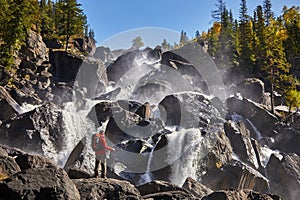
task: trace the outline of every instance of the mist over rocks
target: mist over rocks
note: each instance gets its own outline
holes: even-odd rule
[[[279,113],[271,114],[265,88],[262,81],[256,78],[246,79],[233,69],[228,70],[234,78],[222,77],[223,72],[216,68],[211,58],[196,44],[191,43],[173,51],[162,52],[159,48],[153,49],[112,51],[105,47],[98,48],[94,55],[94,45],[84,38],[75,39],[71,52],[63,52],[58,45],[44,44],[41,37],[35,33],[31,33],[26,46],[18,57],[15,75],[0,73],[1,79],[5,84],[0,87],[0,143],[7,145],[0,148],[0,173],[5,177],[0,179],[0,193],[5,192],[6,198],[13,198],[17,195],[23,195],[29,199],[51,197],[59,199],[120,198],[145,199],[216,199],[242,196],[249,199],[280,199],[277,195],[287,199],[295,200],[299,199],[299,194],[293,191],[298,188],[299,166],[299,131],[297,113],[285,121]],[[106,132],[108,144],[116,149],[108,160],[108,179],[92,179],[95,157],[90,146],[91,135],[101,129]],[[227,93],[233,95],[227,98]]]

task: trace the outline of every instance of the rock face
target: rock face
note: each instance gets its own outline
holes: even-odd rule
[[[188,177],[184,183],[182,187],[192,193],[195,197],[200,199],[205,196],[210,194],[213,193],[213,190],[212,190],[206,186],[193,179],[189,177]]]
[[[205,94],[209,94],[208,88],[205,81],[202,76],[200,70],[196,68],[193,64],[194,64],[185,59],[181,56],[180,55],[181,52],[177,52],[176,50],[174,51],[170,51],[163,53],[161,63],[178,71],[187,81],[191,86],[193,88],[197,88],[197,90],[202,92]],[[187,48],[191,47],[189,46],[190,47],[185,47]],[[200,53],[204,54],[203,52]]]
[[[52,40],[43,40],[47,47],[47,48],[52,49],[59,49],[63,47],[63,46],[59,40],[55,39],[50,39]]]
[[[54,70],[54,74],[58,81],[69,83],[75,81],[76,79],[77,74],[81,65],[82,65],[83,61],[82,59],[78,58],[73,55],[66,53],[68,52],[62,51],[52,51],[54,52],[50,52],[50,62],[54,67],[53,72]]]
[[[204,129],[209,126],[215,123],[221,123],[222,121],[220,114],[215,107],[212,106],[210,101],[205,96],[200,93],[188,92],[184,93],[180,93],[167,96],[159,103],[160,113],[162,119],[165,119],[166,126],[176,126],[182,128],[200,128]]]
[[[104,62],[108,62],[111,58],[111,51],[108,47],[100,46],[101,47],[97,47],[96,50],[94,57],[99,59],[103,61]]]
[[[140,194],[139,192],[134,186],[127,182],[114,179],[81,179],[77,180],[74,180],[75,183],[79,191],[80,195],[80,199],[84,200],[93,199],[113,199],[111,200],[126,199],[138,200],[142,199]]]
[[[257,160],[257,156],[252,145],[250,134],[249,130],[248,130],[243,122],[237,122],[229,121],[224,124],[224,128],[225,132],[229,139],[233,149],[233,151],[243,162],[247,163],[257,169],[259,167],[259,163]]]
[[[6,178],[0,180],[0,190],[2,199],[47,199],[51,198],[60,199],[80,199],[79,193],[75,185],[63,170],[58,168],[53,162],[46,158],[35,155],[31,155],[14,148],[10,148],[5,146],[1,146],[2,152],[3,152],[0,157],[1,168],[1,174],[7,174]],[[1,163],[3,160],[6,163]]]
[[[61,82],[69,83],[73,84],[76,79],[77,85],[81,88],[86,88],[88,98],[93,98],[99,95],[95,93],[104,90],[98,86],[103,87],[107,84],[107,78],[105,72],[105,68],[103,64],[99,61],[95,60],[91,61],[83,59],[68,53],[64,51],[51,51],[50,54],[50,62],[53,66],[53,73],[55,77],[56,81]]]
[[[256,199],[265,200],[282,200],[279,196],[268,194],[261,194],[253,191],[247,190],[224,190],[216,192],[215,192],[201,199],[204,200],[258,200]]]
[[[21,55],[23,62],[34,62],[37,66],[41,65],[44,61],[49,61],[48,50],[41,36],[35,32],[34,31],[30,31],[26,41],[26,46],[22,46],[24,47],[19,51],[23,54]],[[25,55],[25,57],[22,56]]]
[[[9,145],[20,148],[26,151],[35,152],[45,155],[49,153],[51,154],[51,150],[58,151],[62,148],[62,143],[58,142],[52,142],[55,140],[63,142],[61,131],[61,126],[58,124],[61,124],[61,113],[52,109],[54,105],[52,104],[47,104],[37,108],[29,112],[19,115],[15,118],[7,121],[1,125],[0,133],[1,143]]]
[[[267,145],[273,149],[277,149],[283,152],[288,153],[297,153],[299,156],[300,154],[300,150],[298,146],[298,145],[300,141],[300,130],[295,130],[295,129],[279,125],[278,125],[275,130],[276,131],[273,135],[268,141],[267,139]],[[270,140],[271,138],[271,142]]]
[[[228,111],[229,109],[231,115],[235,113],[240,115],[244,117],[246,119],[250,120],[252,124],[255,124],[255,126],[262,135],[266,137],[272,135],[272,131],[278,121],[277,117],[273,115],[268,111],[261,106],[261,105],[257,104],[252,101],[245,98],[242,99],[242,100],[235,97],[232,97],[227,99],[227,103]]]
[[[140,109],[144,106],[138,102],[130,101],[117,101],[116,103],[102,102],[95,105],[95,113],[91,112],[89,115],[90,118],[99,121],[96,123],[102,124],[105,120],[109,119],[106,130],[106,134],[108,138],[112,143],[117,144],[129,139],[140,138],[146,138],[156,134],[160,130],[163,128],[162,123],[159,119],[148,120],[141,116],[144,113],[140,113]]]
[[[144,199],[190,199],[194,199],[194,196],[192,195],[186,190],[176,185],[163,181],[153,181],[137,187]]]
[[[73,42],[75,47],[79,49],[82,53],[83,52],[87,53],[92,56],[95,54],[96,50],[95,41],[94,42],[91,38],[85,37],[83,38],[75,38]]]
[[[264,98],[265,93],[265,89],[264,84],[261,80],[254,78],[250,78],[246,79],[241,83],[237,86],[237,92],[240,92],[242,96],[253,101],[258,103],[262,103]]]
[[[9,176],[16,173],[21,171],[20,168],[16,162],[13,158],[6,156],[2,156],[1,154],[0,159],[0,173]]]
[[[214,63],[202,49],[191,43],[174,51],[162,53],[160,49],[128,50],[111,51],[106,48],[100,48],[97,55],[102,61],[92,56],[94,51],[91,41],[86,38],[72,40],[76,55],[59,50],[61,44],[44,44],[41,37],[32,31],[25,45],[19,53],[12,74],[0,67],[1,82],[6,86],[0,86],[0,143],[20,148],[0,147],[0,198],[13,199],[25,198],[30,199],[89,199],[93,198],[122,199],[240,199],[281,199],[277,196],[256,193],[271,192],[293,200],[299,199],[298,189],[299,185],[299,121],[296,114],[284,123],[268,111],[263,83],[257,79],[240,80],[241,76],[231,76],[238,85],[233,92],[239,92],[244,98],[229,97],[224,105],[226,97],[220,75]],[[108,145],[115,148],[107,162],[109,178],[125,179],[129,182],[110,179],[92,179],[95,157],[91,147],[90,135],[100,129],[105,129]],[[54,162],[41,156],[28,154],[23,151],[37,153],[54,159]],[[57,167],[56,162],[61,166],[67,161],[64,169]],[[288,184],[289,188],[281,187]],[[212,192],[221,189],[225,191]],[[75,185],[70,177],[74,179]]]
[[[45,168],[27,169],[13,175],[9,178],[1,182],[0,183],[1,198],[8,199],[20,199],[24,198],[29,199],[40,199],[47,198],[51,197],[57,199],[80,199],[79,193],[75,185],[68,177],[66,173],[62,170],[53,167],[51,168]]]
[[[299,192],[300,185],[299,181],[300,175],[300,159],[299,155],[295,154],[287,154],[289,155],[284,155],[284,156],[281,160],[274,155],[271,156],[270,160],[267,165],[266,169],[267,171],[268,177],[270,181],[271,192],[273,192],[281,196],[285,199],[295,200],[300,198],[300,190]],[[283,187],[283,185],[285,185],[288,187]]]
[[[232,188],[240,190],[241,189],[248,189],[264,193],[269,191],[269,185],[267,179],[263,177],[260,173],[245,165],[237,161],[232,162],[234,163],[229,163],[223,166],[220,166],[213,169],[209,169],[212,170],[207,172],[202,178],[202,182],[206,184],[205,185],[214,190],[223,190],[228,188]]]
[[[109,81],[118,82],[122,76],[129,72],[129,73],[133,73],[133,70],[138,70],[137,66],[139,62],[143,63],[147,57],[152,57],[154,62],[158,59],[160,58],[156,56],[154,57],[153,58],[154,53],[152,52],[157,50],[144,50],[142,51],[134,50],[118,57],[116,61],[107,67],[107,76]]]

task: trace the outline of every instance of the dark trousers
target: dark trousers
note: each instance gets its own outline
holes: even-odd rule
[[[96,155],[96,159],[94,172],[94,177],[98,177],[99,175],[99,167],[101,164],[101,178],[106,178],[106,155],[104,154],[99,154],[101,155]]]

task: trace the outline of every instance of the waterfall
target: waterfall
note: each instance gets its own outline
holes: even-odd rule
[[[69,155],[78,142],[85,136],[89,136],[97,131],[95,125],[87,116],[87,115],[91,109],[97,102],[98,101],[86,100],[85,106],[79,110],[77,110],[76,102],[69,102],[65,104],[63,110],[62,109],[63,125],[63,133],[65,137],[64,146],[62,150],[58,153],[57,157],[57,161],[60,166],[63,166],[68,158]]]
[[[153,155],[156,145],[151,149],[151,153],[150,151],[149,156],[147,163],[146,171],[141,177],[141,181],[140,179],[139,184],[143,184],[149,182],[153,181],[152,180],[152,175],[150,171],[151,162],[153,157]]]
[[[142,184],[149,182],[151,182],[153,180],[151,172],[151,162],[154,155],[154,150],[155,152],[156,147],[159,142],[161,138],[161,136],[159,136],[157,141],[155,145],[154,144],[149,154],[148,160],[147,163],[146,171],[141,177],[141,179],[139,183]]]
[[[246,119],[246,120],[250,125],[254,131],[256,135],[256,140],[258,141],[262,139],[263,138],[260,132],[249,119]]]
[[[197,180],[197,175],[198,161],[203,158],[206,151],[205,150],[209,144],[203,143],[203,138],[199,129],[182,129],[181,131],[175,132],[167,136],[169,142],[167,152],[168,150],[168,162],[171,166],[172,172],[170,178],[171,182],[181,186],[187,177],[191,177]]]

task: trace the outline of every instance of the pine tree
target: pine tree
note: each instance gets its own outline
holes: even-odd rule
[[[225,1],[221,0],[217,0],[217,3],[214,5],[218,8],[217,9],[212,11],[211,13],[211,17],[212,17],[214,22],[217,22],[221,23],[223,12],[225,9]]]
[[[261,72],[261,66],[263,66],[267,61],[266,53],[267,55],[266,46],[266,29],[265,20],[263,12],[262,6],[257,6],[256,10],[254,12],[253,28],[255,35],[254,42],[253,46],[255,55],[255,66],[254,73],[256,74]]]
[[[229,12],[224,6],[224,10],[222,16],[221,30],[219,38],[221,50],[218,53],[221,55],[217,57],[221,58],[220,59],[219,64],[220,64],[226,67],[233,66],[234,54],[236,51],[235,42],[234,44],[235,39],[233,19],[232,13],[231,11]]]
[[[271,19],[273,19],[274,15],[274,13],[272,11],[272,7],[271,0],[264,0],[263,5],[264,10],[264,14],[266,21],[266,25],[269,25]]]
[[[219,52],[221,48],[221,47],[220,43],[219,38],[221,31],[221,24],[217,22],[216,21],[213,25],[213,26],[208,32],[207,37],[209,49],[208,50],[209,55],[210,55],[217,63],[220,59],[219,55],[220,56]]]
[[[285,51],[287,55],[289,62],[293,63],[293,61],[296,57],[300,57],[300,8],[298,7],[293,7],[289,8],[289,9],[285,7],[283,10],[284,14],[283,15],[283,21],[286,32],[287,37],[284,43],[285,47]]]
[[[61,0],[55,3],[55,24],[58,35],[64,37],[66,45],[66,51],[68,50],[69,38],[70,40],[71,36],[75,36],[75,35],[80,37],[84,36],[84,28],[86,24],[86,17],[83,13],[83,10],[79,8],[81,5],[77,3],[77,0]]]
[[[240,65],[247,67],[252,73],[253,69],[254,56],[253,53],[253,24],[248,14],[247,13],[247,9],[246,0],[242,0],[241,2],[240,15],[239,35],[240,47],[240,62],[239,60]]]
[[[54,4],[51,0],[45,1],[47,0],[44,0],[40,1],[40,6],[41,26],[41,34],[44,39],[52,39],[56,37],[55,33],[54,12]]]
[[[284,94],[287,83],[286,79],[291,67],[289,63],[287,62],[285,53],[283,45],[283,42],[285,38],[285,32],[278,22],[271,18],[269,26],[268,25],[266,29],[266,38],[265,42],[266,46],[266,62],[263,63],[262,68],[268,75],[267,77],[271,84],[271,98],[272,112],[274,112],[273,95],[273,89],[275,89],[281,93]]]
[[[185,31],[184,33],[183,29],[180,36],[180,40],[179,45],[182,46],[183,46],[188,43],[188,39],[189,40],[186,33]]]
[[[90,29],[88,33],[88,37],[94,41],[94,43],[96,43],[95,34],[93,29]]]
[[[167,41],[166,39],[163,39],[162,45],[161,43],[163,49],[166,50],[170,50],[170,45]]]

